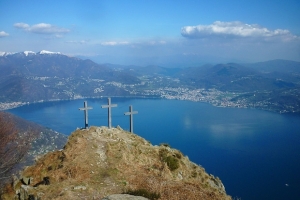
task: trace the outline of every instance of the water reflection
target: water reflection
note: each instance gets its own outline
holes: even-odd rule
[[[250,136],[253,134],[253,130],[249,125],[233,123],[231,124],[211,124],[209,128],[210,128],[210,132],[211,132],[213,137],[217,139],[222,139],[227,138],[236,139],[241,137]]]

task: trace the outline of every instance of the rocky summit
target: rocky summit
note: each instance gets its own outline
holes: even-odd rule
[[[38,159],[34,165],[25,168],[20,177],[16,177],[12,184],[6,188],[6,192],[3,196],[3,199],[74,199],[158,199],[219,199],[226,200],[232,198],[226,194],[224,186],[219,178],[205,172],[204,168],[192,162],[178,150],[171,148],[168,144],[156,145],[152,145],[150,142],[139,136],[124,130],[119,127],[110,129],[106,127],[91,127],[87,129],[79,129],[75,131],[70,135],[66,144],[62,150],[50,152]]]

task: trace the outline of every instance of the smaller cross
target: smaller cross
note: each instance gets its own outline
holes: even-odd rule
[[[130,132],[133,133],[133,114],[137,114],[138,112],[137,111],[133,111],[133,107],[131,104],[129,107],[129,112],[125,112],[124,115],[130,115]]]
[[[92,107],[88,107],[87,105],[87,101],[84,101],[84,108],[79,108],[79,110],[83,110],[84,111],[85,121],[85,130],[88,126],[88,110],[91,109],[92,109]]]
[[[113,107],[117,107],[117,104],[111,104],[111,98],[108,98],[108,105],[103,105],[100,107],[104,108],[108,108],[108,127],[111,128],[111,120],[112,122],[111,117],[111,108]]]

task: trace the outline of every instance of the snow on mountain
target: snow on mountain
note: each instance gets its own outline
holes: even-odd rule
[[[11,55],[15,54],[17,52],[0,52],[0,56],[4,56]]]
[[[38,53],[40,54],[62,54],[59,52],[52,52],[45,50],[43,50]]]
[[[35,56],[36,53],[32,51],[24,51],[23,53],[27,56],[30,54],[34,54]]]
[[[18,52],[22,54],[23,52],[25,55],[26,56],[31,55],[42,54],[46,54],[55,55],[53,54],[59,55],[57,54],[61,55],[61,53],[59,52],[53,52],[45,50],[43,50],[37,53],[33,52],[34,51],[30,51]],[[0,50],[0,56],[5,56],[3,57],[10,55],[19,54],[16,52],[1,52]]]

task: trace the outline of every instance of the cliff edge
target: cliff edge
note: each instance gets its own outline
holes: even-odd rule
[[[32,166],[25,168],[20,177],[15,179],[3,197],[5,199],[74,199],[107,199],[114,194],[121,194],[125,193],[137,196],[143,196],[149,199],[221,199],[223,200],[232,198],[226,194],[224,186],[219,178],[213,176],[205,172],[204,168],[192,162],[178,150],[171,148],[167,145],[154,146],[149,142],[139,136],[123,130],[120,127],[108,129],[107,127],[91,127],[88,129],[78,129],[71,134],[63,150],[51,152],[38,159],[36,163]]]

